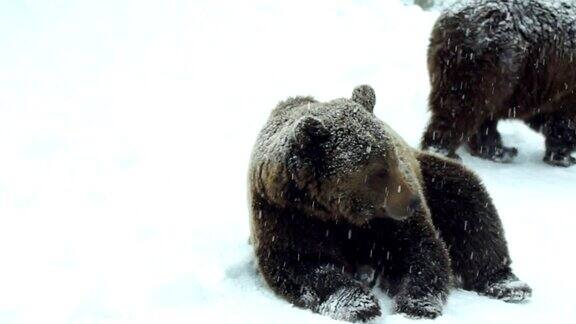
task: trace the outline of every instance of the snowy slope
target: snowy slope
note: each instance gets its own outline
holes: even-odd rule
[[[26,0],[0,3],[0,270],[0,323],[251,323],[334,322],[329,319],[293,307],[271,294],[255,273],[247,240],[246,171],[253,140],[274,105],[289,95],[310,94],[321,100],[348,96],[355,85],[369,82],[377,91],[376,113],[415,146],[427,121],[426,98],[429,89],[425,61],[428,34],[437,14],[402,5],[400,0],[244,1],[118,1]],[[503,219],[517,275],[533,286],[534,297],[528,304],[508,304],[458,290],[452,292],[439,323],[576,323],[574,266],[576,169],[552,168],[542,163],[543,139],[519,123],[500,125],[506,142],[519,146],[520,155],[513,164],[503,165],[479,160],[463,153],[465,163],[480,173]],[[377,323],[416,323],[409,319],[387,312]],[[382,295],[382,303],[389,307],[389,300]]]

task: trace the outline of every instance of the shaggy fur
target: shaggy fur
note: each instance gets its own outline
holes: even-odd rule
[[[461,165],[438,156],[413,150],[392,130],[371,113],[376,97],[369,86],[361,86],[354,91],[353,99],[339,99],[322,104],[309,97],[290,98],[277,106],[260,134],[253,152],[249,174],[251,218],[251,238],[260,272],[272,290],[295,305],[335,318],[351,321],[364,321],[380,315],[380,306],[369,288],[380,278],[380,287],[393,297],[395,311],[416,317],[433,318],[440,315],[454,275],[460,278],[463,288],[504,300],[519,301],[530,295],[530,288],[516,279],[510,268],[510,260],[500,221],[489,196],[476,176]]]
[[[463,143],[467,143],[471,154],[492,160],[506,162],[511,161],[517,154],[516,148],[504,147],[496,127],[498,121],[504,119],[520,119],[546,137],[546,152],[543,160],[551,165],[568,166],[576,164],[576,159],[570,155],[576,148],[576,31],[576,8],[573,2],[561,1],[521,0],[478,0],[468,2],[443,13],[436,22],[432,32],[428,53],[428,63],[431,85],[429,104],[432,116],[422,140],[422,147],[456,158],[455,150]]]

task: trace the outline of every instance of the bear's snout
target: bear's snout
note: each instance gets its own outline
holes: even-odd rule
[[[401,221],[406,219],[414,215],[421,207],[422,201],[417,195],[413,195],[415,196],[410,197],[406,204],[399,205],[389,204],[385,206],[386,216],[392,218],[392,219]]]

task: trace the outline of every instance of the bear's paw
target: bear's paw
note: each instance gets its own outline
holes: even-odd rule
[[[569,167],[575,164],[576,164],[576,158],[572,157],[569,153],[561,152],[553,152],[547,151],[543,159],[544,162],[550,165],[555,166],[565,167]]]
[[[395,312],[403,314],[410,318],[423,318],[434,319],[442,314],[443,302],[442,298],[438,296],[413,297],[409,296],[397,296],[395,299],[395,303],[394,308]]]
[[[372,319],[381,315],[380,307],[377,300],[373,295],[358,287],[345,287],[340,289],[331,295],[323,302],[318,307],[318,313],[325,315],[337,320],[343,320],[352,322],[365,321]]]
[[[532,294],[532,289],[526,283],[515,278],[509,278],[504,280],[489,284],[482,293],[483,294],[490,297],[502,300],[506,302],[521,302],[526,300],[530,298]]]

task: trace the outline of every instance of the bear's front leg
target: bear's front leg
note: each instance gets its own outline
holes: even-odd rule
[[[368,288],[352,278],[352,276],[345,271],[344,266],[323,262],[314,257],[289,251],[262,249],[257,255],[260,270],[268,285],[278,294],[287,299],[295,305],[338,320],[343,320],[353,322],[366,321],[382,315],[378,301]]]
[[[422,217],[417,215],[410,219],[402,222],[401,227],[397,232],[401,246],[398,251],[399,255],[393,263],[398,262],[395,272],[397,287],[393,287],[394,294],[394,310],[416,318],[435,318],[442,314],[442,309],[447,297],[450,284],[451,272],[448,254],[443,242],[437,238],[432,225]]]
[[[354,279],[352,274],[354,269],[342,252],[341,246],[343,239],[336,233],[348,231],[339,227],[344,225],[329,224],[292,209],[279,208],[258,197],[254,197],[251,224],[252,230],[251,239],[260,273],[270,288],[278,295],[295,305],[336,319],[354,322],[372,319],[382,314],[377,300],[367,287]]]

